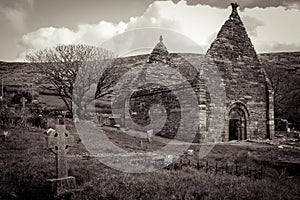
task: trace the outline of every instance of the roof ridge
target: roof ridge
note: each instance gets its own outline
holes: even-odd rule
[[[228,20],[224,23],[221,29],[218,33],[216,38],[209,48],[206,55],[214,59],[221,60],[242,61],[246,59],[250,60],[251,58],[252,62],[259,63],[258,57],[254,47],[249,37],[245,27],[240,17],[237,8],[240,6],[236,3],[231,3],[232,11],[230,15]]]
[[[163,36],[161,35],[160,34],[159,41],[154,48],[151,53],[148,59],[148,63],[152,63],[159,62],[168,63],[169,59],[170,61],[169,54],[167,47],[164,45],[163,40]]]

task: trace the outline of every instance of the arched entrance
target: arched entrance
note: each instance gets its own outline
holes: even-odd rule
[[[249,114],[247,108],[241,103],[235,103],[231,105],[229,109],[228,116],[228,140],[246,140],[247,138],[247,125],[249,117]]]

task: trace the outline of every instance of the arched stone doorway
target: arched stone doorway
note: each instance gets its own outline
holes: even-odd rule
[[[227,114],[227,125],[226,136],[227,140],[246,140],[247,138],[247,126],[249,119],[249,113],[245,105],[241,103],[237,102],[236,102],[229,107]]]
[[[229,140],[243,140],[247,139],[247,133],[246,128],[247,122],[245,117],[245,113],[240,109],[238,108],[234,108],[230,111],[229,118]]]

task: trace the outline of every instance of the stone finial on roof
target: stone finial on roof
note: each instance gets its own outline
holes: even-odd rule
[[[163,42],[163,36],[161,35],[160,34],[159,41],[151,53],[149,57],[148,62],[152,63],[155,62],[160,62],[167,63],[169,59],[168,56],[169,54],[167,49]]]
[[[231,16],[230,14],[230,19],[234,19],[239,18],[238,12],[237,9],[239,6],[237,3],[231,3],[232,11]]]
[[[161,43],[163,42],[163,38],[161,34],[159,39]]]
[[[236,3],[231,3],[232,9],[234,10],[238,10],[236,9],[240,6]]]

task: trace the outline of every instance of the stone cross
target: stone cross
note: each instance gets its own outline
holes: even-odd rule
[[[59,114],[57,118],[57,125],[63,125],[64,123],[64,122],[62,118],[63,116]]]
[[[57,162],[57,178],[64,178],[68,176],[67,159],[66,154],[68,150],[69,147],[74,145],[74,137],[71,135],[69,133],[66,129],[65,125],[56,125],[56,132],[54,132],[48,136],[48,148],[49,148],[56,154]]]
[[[163,38],[161,34],[159,39],[161,43],[163,42]]]
[[[20,100],[23,106],[23,111],[25,114],[25,104],[27,101],[25,97],[22,97]]]
[[[230,16],[230,19],[238,19],[239,17],[237,9],[239,6],[237,3],[231,3],[232,8],[232,12]]]
[[[57,178],[53,179],[47,179],[50,184],[52,191],[55,195],[55,199],[70,199],[72,195],[76,192],[83,191],[80,189],[76,189],[76,182],[75,177],[71,176],[68,176],[67,158],[66,154],[69,148],[69,147],[74,145],[74,138],[69,133],[66,129],[65,125],[56,125],[56,131],[51,132],[49,136],[48,137],[48,148],[50,148],[56,155],[57,163],[56,161],[57,171]]]
[[[238,10],[236,9],[240,6],[236,3],[231,3],[232,9],[234,10]]]
[[[65,123],[65,119],[66,117],[67,111],[62,111],[63,119]]]

